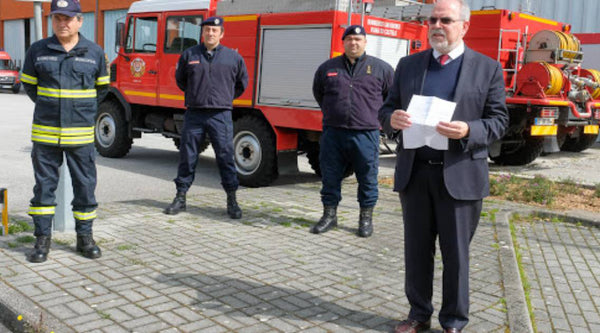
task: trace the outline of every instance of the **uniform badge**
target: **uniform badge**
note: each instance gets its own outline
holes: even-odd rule
[[[189,60],[188,65],[193,65],[200,64],[200,61],[199,60],[193,60],[195,61],[190,61]]]
[[[214,20],[215,24],[218,25],[220,24],[220,20],[218,18]]]
[[[132,76],[137,78],[142,77],[145,73],[146,65],[143,59],[139,58],[136,58],[131,62],[130,69]]]
[[[367,74],[372,74],[372,70],[371,65],[368,65],[367,68]]]
[[[327,77],[334,77],[338,75],[338,73],[336,72],[329,72],[328,74],[327,72]]]
[[[64,8],[68,6],[70,4],[66,1],[64,0],[60,0],[56,3],[57,7]]]
[[[362,33],[361,32],[361,28],[360,27],[356,27],[355,29],[355,33],[358,34]]]

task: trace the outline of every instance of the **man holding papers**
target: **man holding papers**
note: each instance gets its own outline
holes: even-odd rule
[[[439,321],[445,332],[461,332],[468,322],[469,304],[469,245],[479,221],[483,198],[489,194],[488,163],[488,146],[503,135],[508,123],[503,76],[499,63],[466,47],[462,39],[469,27],[470,9],[464,0],[437,0],[429,20],[429,41],[433,48],[401,59],[396,69],[393,86],[379,114],[379,119],[384,130],[390,134],[398,134],[398,143],[394,190],[399,192],[403,210],[406,272],[405,291],[411,307],[408,318],[396,327],[395,333],[421,332],[430,329],[433,310],[432,300],[435,245],[438,236],[443,259],[443,293]]]

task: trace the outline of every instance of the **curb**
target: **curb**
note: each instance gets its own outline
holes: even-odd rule
[[[22,294],[7,286],[0,280],[0,294],[2,298],[0,302],[0,322],[8,328],[13,333],[45,332],[76,333],[72,329],[66,326],[45,311],[41,312],[39,307]],[[39,330],[31,330],[39,324],[41,313],[43,313],[43,326]],[[19,316],[23,316],[21,320],[18,319]]]
[[[513,213],[504,211],[499,214],[497,229],[499,242],[501,243],[500,250],[500,258],[504,287],[506,294],[506,301],[509,326],[511,332],[534,333],[533,328],[527,307],[525,295],[521,280],[516,257],[509,226],[509,216]]]

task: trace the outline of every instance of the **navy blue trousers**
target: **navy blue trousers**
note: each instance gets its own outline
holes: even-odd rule
[[[59,169],[63,162],[63,152],[66,159],[72,181],[74,197],[72,203],[74,216],[76,223],[76,233],[81,234],[91,234],[93,221],[96,217],[96,210],[97,204],[94,193],[96,185],[95,149],[93,143],[80,147],[66,148],[33,143],[31,156],[35,179],[34,196],[30,202],[29,214],[33,218],[35,229],[34,236],[51,235],[51,229],[56,203],[55,191],[58,185],[59,177]]]
[[[341,185],[345,172],[350,165],[354,168],[358,184],[357,198],[361,208],[375,207],[378,197],[378,186],[379,144],[379,130],[352,130],[330,127],[325,127],[321,136],[320,145],[320,164],[322,179],[321,199],[324,206],[337,206],[341,199]]]
[[[186,193],[193,183],[195,176],[195,170],[198,160],[198,147],[205,139],[207,134],[209,135],[211,144],[214,150],[221,178],[221,184],[225,191],[236,191],[239,185],[234,159],[233,140],[233,124],[231,111],[227,110],[189,110],[185,113],[184,126],[181,137],[180,152],[180,159],[177,176],[174,181],[178,192]]]
[[[468,324],[469,302],[469,245],[478,224],[482,207],[482,200],[457,200],[451,197],[444,185],[443,165],[431,165],[415,161],[410,182],[400,196],[403,211],[405,263],[406,274],[405,281],[405,291],[411,307],[409,314],[409,318],[422,322],[429,320],[433,312],[432,298],[434,271],[435,244],[438,237],[442,256],[443,270],[443,278],[442,304],[439,314],[439,321],[443,328],[462,328]]]

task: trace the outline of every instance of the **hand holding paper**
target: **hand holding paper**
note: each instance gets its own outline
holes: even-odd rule
[[[412,126],[403,130],[403,143],[405,149],[414,149],[426,145],[432,148],[440,150],[448,150],[448,138],[440,134],[436,130],[436,126],[440,121],[447,122],[451,121],[456,105],[456,103],[444,100],[436,97],[430,96],[413,95],[406,112],[411,115]]]

